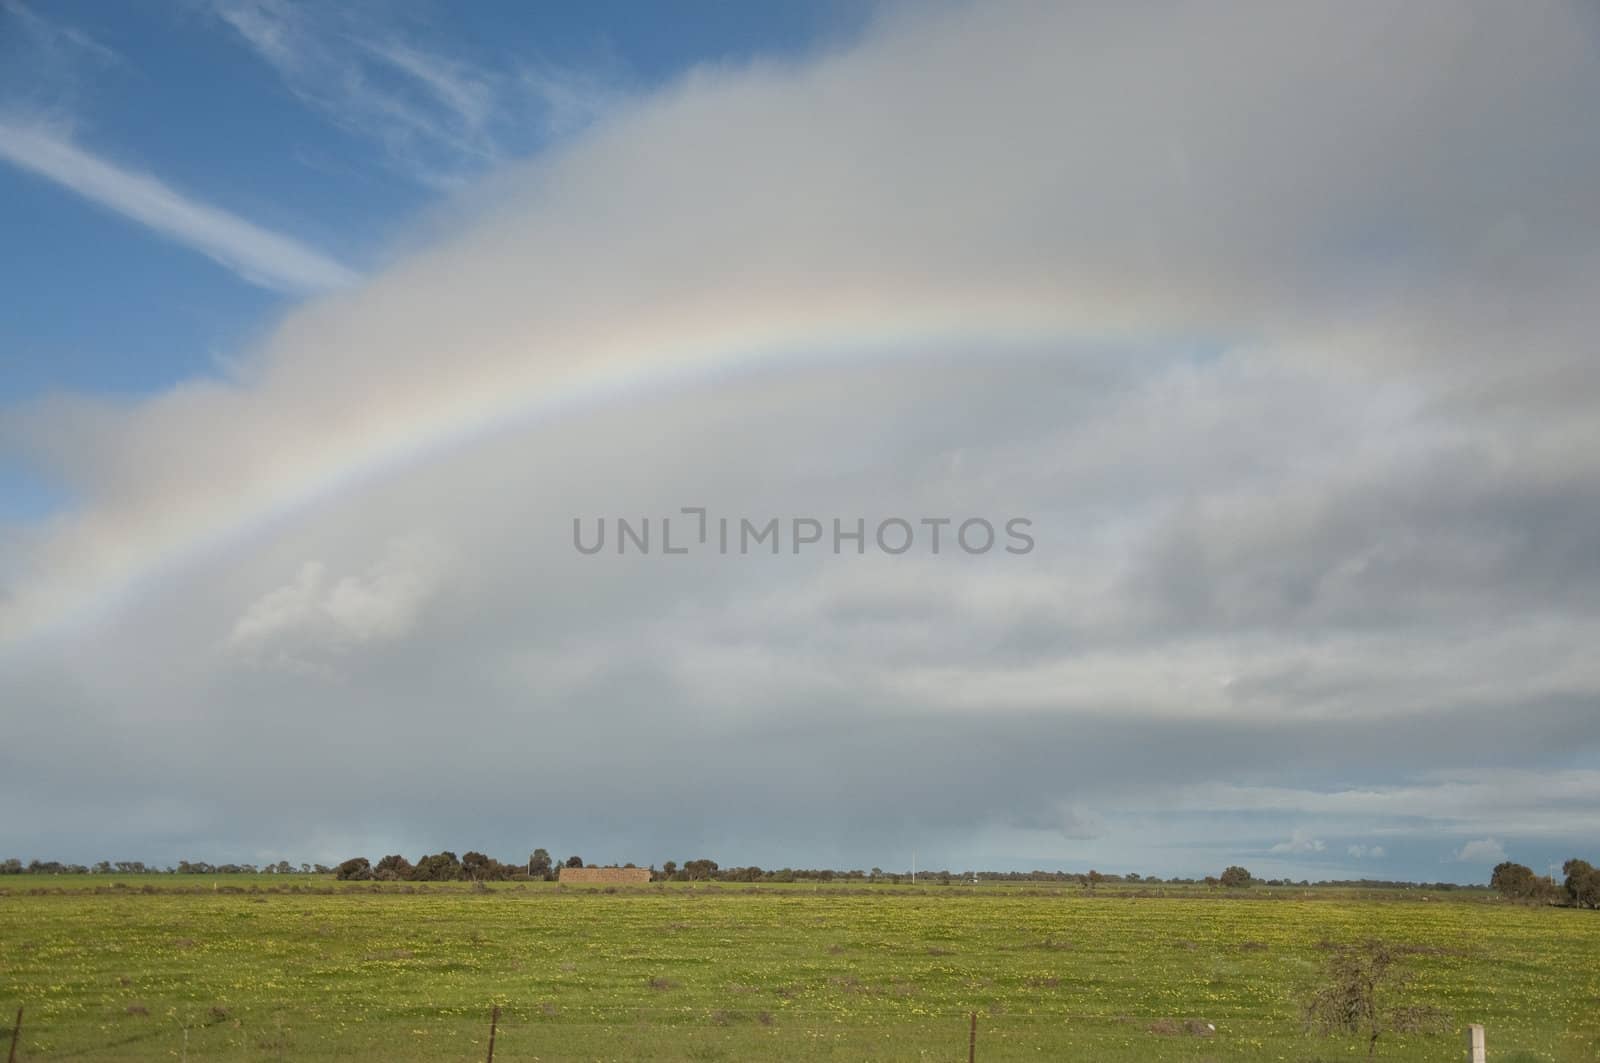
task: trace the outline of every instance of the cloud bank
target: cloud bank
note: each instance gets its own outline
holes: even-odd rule
[[[0,848],[84,858],[281,854],[297,860],[451,845],[513,854],[534,845],[638,863],[692,855],[781,864],[1050,866],[1204,874],[1241,861],[1258,874],[1484,877],[1498,855],[1536,863],[1600,844],[1597,478],[1592,340],[1600,260],[1599,131],[1584,110],[1600,86],[1593,22],[1575,5],[1530,20],[1500,5],[1418,4],[1380,12],[1342,5],[1084,10],[1028,5],[891,12],[848,48],[807,61],[705,69],[622,108],[551,154],[500,169],[461,198],[440,239],[359,286],[301,307],[224,378],[199,380],[130,406],[80,397],[4,413],[0,434],[83,500],[75,512],[17,531],[0,573],[0,699],[16,737],[0,753],[0,794],[25,813],[0,830]],[[578,556],[571,519],[676,513],[682,507],[817,517],[1029,516],[1038,542],[1027,556]],[[471,86],[437,79],[431,91],[470,128]],[[416,779],[467,780],[441,794]]]

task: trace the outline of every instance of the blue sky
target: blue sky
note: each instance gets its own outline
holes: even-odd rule
[[[0,0],[0,728],[0,857],[292,860],[474,848],[509,857],[539,844],[599,860],[879,866],[1040,867],[1202,876],[1238,862],[1265,876],[1481,880],[1506,856],[1537,867],[1600,849],[1600,605],[1594,356],[1600,265],[1600,50],[1592,4],[1551,4],[1537,21],[1506,4],[1425,0],[1370,17],[1337,2],[1261,6],[977,3],[461,4],[204,0],[122,4]],[[1038,548],[1023,557],[924,552],[750,559],[574,556],[572,518],[658,515],[697,505],[747,517],[1032,519]],[[437,796],[395,782],[443,774],[481,784]],[[578,808],[568,796],[600,773],[613,785]]]
[[[865,20],[870,5],[831,2],[529,5],[511,3],[356,5],[343,12],[268,2],[117,4],[7,0],[0,7],[0,122],[43,132],[127,176],[155,178],[184,203],[219,210],[361,275],[376,267],[423,212],[496,165],[533,155],[580,129],[619,99],[642,94],[698,65],[796,57],[849,38]],[[264,280],[206,255],[191,236],[175,235],[18,163],[0,157],[0,289],[0,404],[17,404],[56,392],[137,397],[206,373],[259,335],[307,290],[281,278]],[[0,454],[0,520],[36,519],[64,507],[71,495],[23,453]],[[316,41],[318,60],[299,66],[274,50],[279,40],[293,47]],[[483,127],[459,139],[431,132],[462,120],[462,107]],[[339,84],[350,76],[366,83],[359,93]]]
[[[515,3],[352,5],[343,16],[311,6],[252,2],[117,4],[7,0],[0,7],[0,121],[41,128],[113,168],[158,179],[184,201],[206,205],[291,240],[358,273],[370,271],[423,210],[498,163],[535,155],[555,140],[575,133],[616,98],[644,93],[699,64],[742,64],[758,57],[793,57],[851,36],[865,17],[869,5],[837,3],[608,3],[532,6]],[[0,320],[0,402],[16,402],[56,390],[121,395],[149,392],[212,369],[215,359],[254,337],[302,293],[253,280],[197,251],[192,240],[175,238],[11,161],[0,161],[0,282],[7,294]],[[272,52],[274,39],[295,47],[314,41],[318,56],[300,66]],[[432,132],[462,122],[464,108],[481,127],[459,135]],[[363,80],[359,92],[339,84],[345,77]]]

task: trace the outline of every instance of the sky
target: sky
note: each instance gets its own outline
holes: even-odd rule
[[[1600,17],[1585,3],[1249,4],[444,4],[197,0],[138,5],[0,0],[0,808],[0,856],[70,860],[323,861],[473,848],[515,860],[536,846],[602,863],[714,857],[725,865],[1099,870],[1199,877],[1239,862],[1260,876],[1479,882],[1504,858],[1536,868],[1600,849],[1600,381],[1593,340],[1600,302]]]

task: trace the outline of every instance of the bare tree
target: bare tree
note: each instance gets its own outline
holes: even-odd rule
[[[1337,948],[1329,960],[1326,983],[1310,997],[1304,1006],[1307,1027],[1326,1036],[1337,1033],[1363,1036],[1368,1043],[1367,1059],[1373,1059],[1380,1036],[1386,1032],[1419,1032],[1440,1027],[1444,1019],[1437,1009],[1426,1006],[1398,1006],[1390,1000],[1404,983],[1398,951],[1382,941],[1371,940],[1361,944]]]

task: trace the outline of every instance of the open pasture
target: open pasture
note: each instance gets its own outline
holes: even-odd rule
[[[1378,1060],[1460,1060],[1465,1023],[1485,1023],[1494,1060],[1591,1062],[1600,1058],[1600,920],[1595,913],[1517,906],[1484,896],[1287,890],[1149,892],[979,886],[908,888],[675,886],[616,891],[506,882],[493,887],[342,884],[321,877],[208,879],[19,878],[0,888],[0,1010],[25,1006],[19,1060],[485,1059],[491,1006],[500,1006],[496,1060],[966,1059],[969,1013],[978,1013],[978,1060],[1340,1060],[1365,1057],[1363,1040],[1307,1034],[1300,1005],[1322,983],[1331,946],[1378,937],[1402,953],[1406,982],[1394,1002],[1436,1010],[1435,1028],[1380,1037]]]

